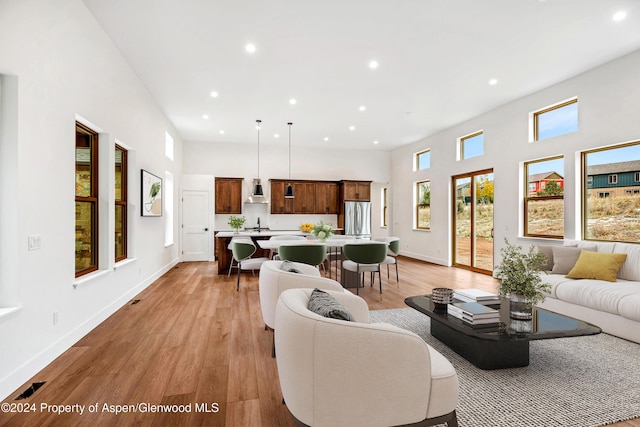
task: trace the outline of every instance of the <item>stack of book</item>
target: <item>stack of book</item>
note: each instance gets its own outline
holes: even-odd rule
[[[500,320],[499,311],[476,302],[454,302],[447,305],[447,313],[450,315],[460,319],[466,324],[475,328],[487,328],[499,326]]]
[[[489,292],[478,289],[461,289],[459,290],[455,290],[453,295],[454,299],[464,302],[475,302],[484,305],[500,305],[500,300],[498,294],[493,294]]]

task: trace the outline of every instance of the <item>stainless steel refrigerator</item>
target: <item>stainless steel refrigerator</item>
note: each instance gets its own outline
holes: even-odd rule
[[[364,202],[351,201],[345,202],[344,211],[345,218],[344,223],[344,234],[348,236],[352,236],[360,238],[370,238],[371,234],[371,202]]]

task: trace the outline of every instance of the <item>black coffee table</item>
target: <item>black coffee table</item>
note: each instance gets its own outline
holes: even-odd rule
[[[600,334],[601,328],[586,322],[533,306],[533,319],[528,321],[509,319],[509,301],[503,298],[500,307],[500,326],[495,328],[475,329],[466,324],[462,320],[450,315],[432,302],[431,295],[407,297],[404,302],[409,306],[431,317],[431,335],[439,340],[479,368],[487,370],[528,366],[529,362],[529,341],[535,340]]]

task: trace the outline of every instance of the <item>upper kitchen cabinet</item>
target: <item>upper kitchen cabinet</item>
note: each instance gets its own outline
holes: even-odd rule
[[[295,196],[293,200],[293,214],[312,214],[316,213],[315,204],[315,182],[293,182],[293,188]]]
[[[293,199],[285,199],[285,193],[287,182],[279,180],[270,180],[271,190],[271,214],[289,214],[293,213]]]
[[[242,214],[242,188],[243,178],[223,178],[215,177],[215,214]]]
[[[315,182],[315,211],[319,214],[337,214],[339,205],[338,202],[338,184],[334,182]]]
[[[371,181],[358,181],[342,180],[343,201],[370,201],[370,191]]]

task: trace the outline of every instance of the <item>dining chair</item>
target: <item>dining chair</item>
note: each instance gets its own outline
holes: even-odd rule
[[[386,242],[388,246],[387,249],[387,255],[385,259],[382,263],[387,265],[387,274],[389,279],[390,275],[389,270],[389,265],[394,263],[396,270],[396,281],[399,285],[399,280],[397,259],[399,252],[399,243],[400,239],[397,237],[382,237],[374,239],[377,241]]]
[[[232,251],[232,242],[238,240],[251,241],[251,237],[239,236],[234,236],[236,237],[232,237],[227,246],[228,251]],[[233,268],[237,268],[237,263],[234,258],[233,255],[230,260],[230,262],[228,270],[228,277],[230,277],[231,272]]]
[[[274,235],[276,236],[271,236],[269,240],[286,240],[291,241],[298,240],[303,241],[308,239],[304,236],[296,235]],[[272,259],[279,259],[278,252],[279,252],[277,248],[275,249],[271,249],[269,254],[269,258]]]
[[[269,259],[266,257],[260,257],[252,258],[252,256],[256,251],[256,246],[252,240],[232,240],[231,244],[232,248],[232,254],[237,264],[238,273],[237,280],[237,291],[239,291],[240,275],[242,270],[250,270],[253,272],[257,269],[259,269],[264,262]]]
[[[326,247],[324,244],[312,243],[310,244],[291,244],[281,245],[279,248],[279,256],[281,260],[286,260],[295,262],[299,262],[315,266],[316,267],[323,265],[326,257]]]
[[[383,242],[371,241],[363,241],[365,242],[347,243],[343,246],[343,252],[345,259],[342,263],[342,269],[352,271],[357,273],[358,281],[356,288],[356,293],[358,293],[361,279],[364,287],[364,272],[371,272],[372,277],[371,284],[372,287],[375,280],[375,273],[378,273],[380,288],[380,293],[382,293],[382,285],[380,271],[380,265],[385,259],[387,255],[387,244]]]

